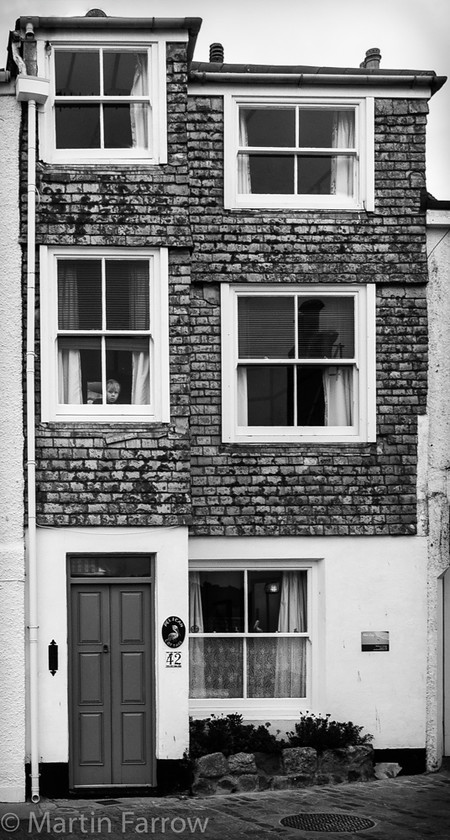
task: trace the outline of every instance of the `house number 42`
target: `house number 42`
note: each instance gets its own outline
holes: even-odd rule
[[[180,651],[171,651],[166,653],[166,668],[181,668],[182,655]]]

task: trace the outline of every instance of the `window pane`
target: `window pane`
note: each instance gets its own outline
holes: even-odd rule
[[[101,262],[97,260],[58,260],[58,328],[66,330],[70,329],[77,330],[101,329],[102,325],[101,304]]]
[[[105,148],[148,148],[148,104],[104,105],[104,142]]]
[[[280,609],[281,583],[282,573],[273,571],[256,572],[248,571],[248,632],[276,632],[278,628],[278,622]]]
[[[239,358],[276,358],[280,359],[293,357],[295,350],[295,310],[293,297],[249,297],[239,296],[238,301],[238,316]]]
[[[304,156],[298,159],[298,181],[297,190],[299,194],[311,194],[330,195],[332,191],[331,188],[331,164],[332,158],[327,156]]]
[[[240,108],[240,145],[245,146],[268,147],[291,147],[295,145],[295,112],[293,108],[288,109],[278,108],[259,108],[255,109]]]
[[[198,638],[190,636],[190,697],[195,698],[238,698],[243,696],[243,638]]]
[[[248,571],[248,631],[252,633],[257,632],[265,633],[282,632],[307,632],[307,573],[303,571],[289,570],[283,571],[265,570],[265,571]]]
[[[300,366],[298,370],[297,403],[298,426],[350,426],[353,422],[353,367],[341,366]]]
[[[294,421],[293,413],[294,395],[294,372],[293,368],[281,365],[277,366],[244,366],[238,369],[238,401],[243,404],[239,411],[240,416],[239,425],[276,426],[292,426]],[[245,418],[245,406],[248,410]]]
[[[58,400],[59,404],[76,404],[101,402],[101,338],[79,337],[59,337],[58,342],[58,389],[59,393]]]
[[[105,52],[103,60],[104,74],[104,95],[110,96],[147,95],[148,90],[147,79],[147,55],[143,53],[134,54],[130,52]]]
[[[111,405],[131,404],[140,405],[148,405],[150,401],[150,376],[149,343],[147,338],[115,337],[106,339],[106,380],[111,383],[107,389],[106,402]]]
[[[331,156],[306,156],[298,157],[298,181],[297,190],[299,194],[341,195],[347,197],[352,197],[354,190],[354,159],[348,156],[341,155]]]
[[[248,697],[258,698],[281,697],[306,697],[306,638],[272,638],[262,637],[247,639],[247,689]]]
[[[248,177],[244,178],[240,173],[240,181],[242,193],[250,192],[256,194],[294,194],[295,189],[294,176],[294,157],[289,155],[278,156],[274,155],[252,155],[243,157],[243,161],[238,162],[241,169],[245,164],[248,168]]]
[[[99,95],[100,91],[99,56],[99,51],[61,51],[55,50],[55,79],[56,95],[75,96],[82,96]]]
[[[144,260],[106,260],[106,323],[108,329],[149,330],[149,262]]]
[[[299,358],[354,358],[354,297],[313,297],[299,296],[298,301],[298,328]]]
[[[82,556],[75,556],[70,558],[70,571],[71,577],[88,576],[133,577],[150,577],[150,556],[116,555],[84,555]]]
[[[345,148],[354,148],[354,110],[327,110],[300,108],[299,113],[299,146],[313,148],[330,148],[334,147]]]
[[[56,131],[56,147],[61,149],[80,148],[100,148],[100,111],[98,105],[56,105],[55,109]]]
[[[244,628],[244,583],[243,572],[207,572],[191,573],[190,578],[191,616],[195,616],[190,622],[191,632],[210,632],[225,633],[242,632]],[[194,607],[193,599],[197,599],[197,606]]]

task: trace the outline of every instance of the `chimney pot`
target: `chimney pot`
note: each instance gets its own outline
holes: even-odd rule
[[[365,57],[363,61],[360,65],[361,68],[369,69],[379,69],[380,66],[381,56],[380,48],[376,47],[375,48],[371,48],[366,51]]]
[[[210,45],[209,52],[209,61],[213,63],[224,63],[224,49],[222,43],[214,43]]]

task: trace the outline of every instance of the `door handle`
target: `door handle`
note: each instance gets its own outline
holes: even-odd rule
[[[103,653],[109,653],[109,646],[106,644],[104,644],[103,647]]]

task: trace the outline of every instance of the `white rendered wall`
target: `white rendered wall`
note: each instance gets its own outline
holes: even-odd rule
[[[300,537],[293,538],[195,538],[190,541],[190,559],[284,559],[313,560],[317,565],[312,604],[313,650],[312,694],[305,704],[299,702],[299,710],[330,715],[340,721],[352,721],[374,735],[373,745],[378,749],[425,748],[425,696],[427,657],[426,644],[426,587],[427,541],[425,537],[346,537],[332,538]],[[389,631],[389,651],[361,652],[361,634],[365,631]],[[293,721],[275,721],[267,717],[278,728],[293,729]]]
[[[178,650],[181,654],[181,668],[166,667],[166,655],[170,650],[164,643],[161,632],[162,625],[166,618],[173,615],[180,617],[187,627],[187,530],[183,528],[147,528],[138,529],[79,528],[75,529],[38,529],[37,542],[38,549],[39,649],[39,752],[43,763],[64,763],[68,761],[68,668],[67,583],[66,554],[73,552],[139,552],[156,554],[154,598],[155,619],[156,741],[156,757],[160,759],[180,759],[188,746],[188,682],[187,639]],[[48,645],[53,639],[59,646],[59,669],[53,677],[48,670]]]
[[[427,685],[427,769],[434,770],[439,767],[443,754],[450,755],[450,697],[447,691],[444,698],[444,683],[449,687],[450,657],[449,648],[450,590],[447,572],[445,591],[441,577],[449,567],[450,435],[450,210],[435,210],[427,212],[427,248],[429,265],[428,304],[429,338],[428,443],[427,478],[428,557],[428,662]],[[443,626],[443,591],[445,595],[445,626]],[[444,646],[443,631],[447,635]]]
[[[0,245],[0,259],[2,283],[0,314],[0,391],[1,395],[0,430],[1,453],[0,464],[0,675],[1,692],[0,713],[0,801],[23,801],[25,797],[25,729],[24,590],[23,479],[22,362],[21,250],[18,243],[19,229],[19,182],[18,175],[19,153],[18,145],[21,109],[16,101],[13,88],[0,84],[0,157],[2,174],[0,180],[0,204],[2,215]]]

